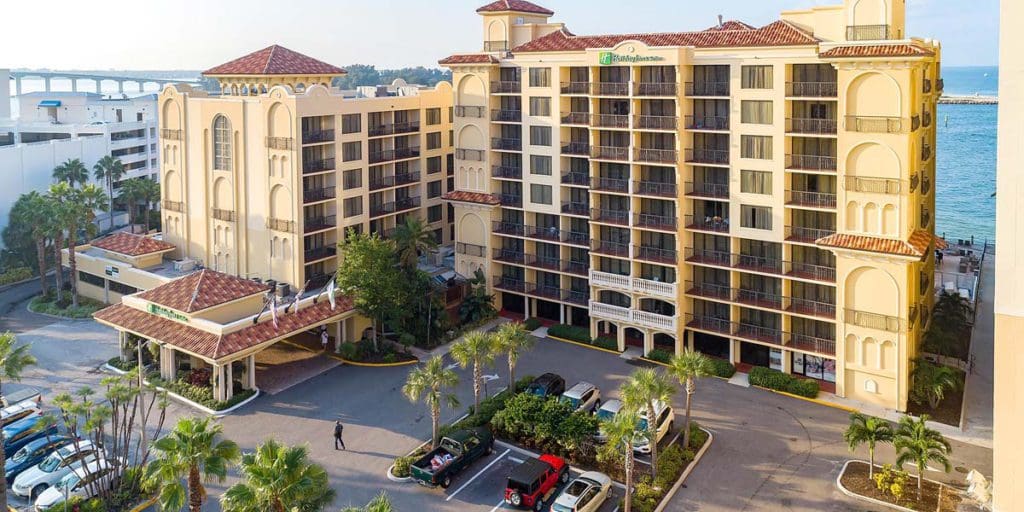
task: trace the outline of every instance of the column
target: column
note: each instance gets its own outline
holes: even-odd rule
[[[94,79],[95,87],[95,93],[97,94],[101,94],[101,81],[99,78],[95,78],[97,79]]]
[[[246,358],[246,383],[248,387],[247,389],[256,389],[256,378],[255,355],[251,355]]]
[[[77,92],[77,79],[73,78],[72,77],[70,81],[71,83],[71,88],[72,92]]]
[[[691,330],[686,330],[685,333],[687,349],[693,351],[694,349],[694,332]]]
[[[16,95],[20,96],[21,94],[22,96],[22,79],[19,77],[15,79],[15,87]]]
[[[682,336],[676,335],[674,339],[675,339],[674,349],[676,355],[680,355],[686,350],[687,346],[688,331],[684,331],[684,333]]]
[[[616,338],[619,351],[625,351],[626,347],[625,340],[625,329],[620,324],[616,330]]]
[[[652,351],[654,347],[653,340],[653,331],[646,330],[642,332],[644,336],[643,344],[644,356],[645,356]]]
[[[118,331],[118,338],[120,355],[121,359],[125,361],[129,360],[131,356],[127,348],[127,333],[123,331]]]
[[[782,351],[782,371],[787,374],[792,374],[792,352],[784,349]]]
[[[563,305],[560,305],[559,308],[560,317],[559,322],[563,324],[567,323],[566,322],[566,311],[565,311],[567,306]]]
[[[345,320],[340,320],[336,323],[335,328],[336,335],[335,338],[335,353],[340,353],[341,348],[341,343],[343,342],[345,327]]]
[[[44,79],[45,89],[44,87],[45,92],[51,92],[51,79],[47,77],[48,78],[44,78]]]
[[[175,378],[175,351],[170,347],[166,345],[160,345],[160,366],[161,378],[165,380],[170,381]]]
[[[225,396],[224,400],[228,400],[232,397],[233,393],[233,363],[229,362],[224,367],[225,376],[224,383],[225,383],[224,390]]]
[[[736,340],[730,340],[729,343],[730,351],[729,355],[729,359],[731,363],[735,364],[739,362],[740,348],[740,341]]]
[[[531,314],[530,305],[530,298],[525,296],[524,297],[524,319],[526,319],[530,318]]]
[[[123,80],[119,80],[118,83],[118,92],[122,94],[124,93],[124,82]]]

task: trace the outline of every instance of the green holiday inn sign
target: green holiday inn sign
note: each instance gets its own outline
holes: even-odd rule
[[[658,56],[626,55],[622,55],[611,52],[599,52],[599,64],[604,66],[622,63],[637,63],[659,61],[665,60],[664,57]]]

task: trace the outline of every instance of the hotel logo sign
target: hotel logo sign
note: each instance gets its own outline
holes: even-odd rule
[[[610,52],[600,52],[598,60],[599,64],[603,66],[607,66],[624,63],[629,64],[662,61],[666,58],[659,56],[623,55]]]
[[[149,313],[167,318],[173,320],[185,323],[189,321],[188,317],[168,308],[163,307],[149,302],[147,309]]]

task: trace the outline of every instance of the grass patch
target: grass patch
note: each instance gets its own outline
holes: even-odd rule
[[[57,303],[55,295],[41,295],[32,299],[29,304],[29,310],[33,312],[74,319],[91,319],[93,314],[97,311],[106,307],[107,305],[101,302],[83,296],[79,296],[79,306],[75,307],[71,305],[70,296],[70,292],[65,292],[65,299],[64,303]]]

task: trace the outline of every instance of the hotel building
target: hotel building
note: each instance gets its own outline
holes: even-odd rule
[[[916,355],[933,300],[935,104],[941,89],[939,43],[905,35],[905,0],[845,0],[843,4],[782,13],[781,19],[760,28],[730,20],[696,32],[581,36],[550,20],[554,12],[524,0],[499,0],[479,8],[483,38],[481,51],[452,55],[439,62],[453,70],[456,184],[446,198],[455,207],[456,270],[465,276],[483,268],[503,311],[588,327],[593,336],[615,339],[620,349],[632,346],[678,353],[688,346],[741,365],[767,366],[816,379],[838,395],[904,411],[907,405],[909,364]]]

